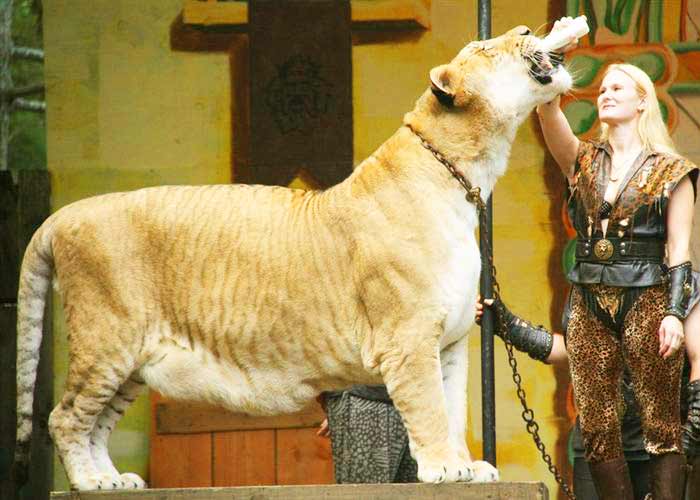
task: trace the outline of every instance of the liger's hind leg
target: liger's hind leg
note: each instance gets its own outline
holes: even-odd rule
[[[103,473],[119,479],[123,488],[146,488],[146,482],[136,474],[132,473],[120,474],[111,461],[108,450],[108,443],[110,435],[128,407],[133,403],[145,384],[136,374],[132,374],[126,382],[122,384],[99,416],[91,434],[90,443],[91,455],[98,470]]]
[[[49,420],[49,431],[65,469],[72,489],[82,490],[122,488],[121,477],[100,471],[91,453],[91,436],[101,414],[112,400],[122,384],[126,381],[132,369],[124,370],[109,365],[105,362],[102,366],[90,366],[80,370],[70,367],[66,384],[66,390],[61,401],[51,414]],[[75,359],[71,359],[72,365],[77,364]]]

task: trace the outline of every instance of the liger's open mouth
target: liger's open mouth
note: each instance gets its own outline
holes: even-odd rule
[[[546,85],[552,83],[552,75],[556,72],[558,68],[564,62],[564,57],[563,53],[553,51],[547,52],[539,51],[535,51],[525,56],[529,64],[529,73],[532,78],[542,85]]]

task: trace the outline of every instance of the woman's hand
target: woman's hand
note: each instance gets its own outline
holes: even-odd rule
[[[567,29],[573,22],[575,18],[569,17],[563,17],[555,22],[550,33],[554,33],[563,30]],[[567,52],[574,49],[578,47],[578,38],[573,35],[570,39],[570,43],[556,51]]]
[[[664,317],[658,331],[660,345],[659,354],[665,359],[671,356],[683,345],[684,339],[684,330],[683,325],[679,318],[670,315]]]
[[[316,435],[321,437],[328,438],[330,435],[330,431],[329,427],[328,420],[329,419],[325,418],[322,423],[321,423],[317,432]]]
[[[475,323],[480,324],[484,309],[484,302],[488,306],[492,306],[494,302],[493,298],[482,301],[480,294],[477,297],[475,316]]]

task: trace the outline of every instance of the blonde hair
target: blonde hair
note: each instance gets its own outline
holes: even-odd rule
[[[612,64],[606,68],[603,78],[612,71],[620,71],[628,76],[634,81],[639,98],[646,99],[646,105],[642,110],[637,125],[637,131],[644,147],[650,150],[668,153],[677,154],[674,145],[667,128],[663,120],[658,102],[654,85],[647,73],[636,66],[629,64]],[[609,131],[609,126],[602,122],[600,139],[607,142]]]

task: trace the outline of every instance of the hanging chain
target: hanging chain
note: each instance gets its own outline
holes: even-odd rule
[[[522,378],[518,371],[516,358],[514,354],[514,348],[509,338],[504,315],[498,314],[498,328],[501,332],[508,356],[508,361],[512,371],[512,377],[517,389],[516,393],[523,410],[521,415],[526,425],[526,430],[532,437],[533,441],[548,469],[568,498],[575,500],[575,496],[553,462],[551,456],[547,452],[539,433],[539,424],[535,421],[534,411],[527,405],[526,394],[522,386]],[[479,226],[481,234],[488,239],[488,227],[486,217],[486,206],[481,196],[479,187],[473,187],[469,181],[438,151],[433,148],[424,138],[409,125],[406,126],[419,138],[424,148],[430,151],[439,162],[444,165],[454,178],[459,182],[466,192],[465,198],[476,206],[479,217]],[[486,250],[493,287],[493,298],[496,302],[501,301],[500,286],[496,278],[496,271],[491,250],[487,245]]]

